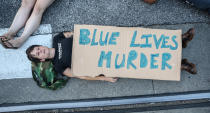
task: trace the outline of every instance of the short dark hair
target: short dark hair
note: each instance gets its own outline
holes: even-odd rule
[[[29,47],[26,51],[27,56],[29,60],[35,62],[36,63],[40,62],[40,59],[36,58],[34,58],[31,54],[31,52],[35,49],[33,48],[38,47],[42,45],[33,45]]]

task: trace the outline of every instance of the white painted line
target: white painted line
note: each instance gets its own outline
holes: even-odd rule
[[[10,49],[5,49],[1,44],[0,47],[0,80],[5,79],[25,78],[32,78],[31,65],[31,63],[27,58],[25,51],[29,46],[34,45],[42,45],[46,46],[51,47],[52,43],[52,29],[50,25],[48,25],[44,24],[46,25],[41,25],[39,29],[33,34],[36,36],[31,36],[24,44],[22,47],[16,50]],[[9,29],[4,28],[2,29],[0,29],[0,35],[4,34]],[[38,34],[40,35],[37,35]]]

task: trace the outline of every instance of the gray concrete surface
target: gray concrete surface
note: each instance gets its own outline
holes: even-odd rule
[[[160,93],[179,92],[193,91],[200,90],[209,90],[210,88],[210,64],[209,66],[210,60],[209,61],[210,55],[209,49],[210,45],[210,32],[209,34],[210,28],[210,24],[206,23],[201,23],[203,24],[190,24],[172,25],[164,26],[166,25],[156,26],[152,27],[155,28],[159,28],[178,29],[182,29],[185,33],[189,28],[194,27],[196,32],[195,33],[194,39],[189,43],[188,47],[183,49],[182,54],[182,58],[186,58],[191,62],[195,63],[198,73],[199,74],[193,75],[185,71],[182,71],[181,76],[181,80],[180,82],[160,81],[154,81],[154,90],[156,94]]]
[[[0,104],[5,103],[15,103],[43,101],[62,100],[82,99],[91,98],[111,97],[124,96],[142,95],[175,92],[195,91],[202,90],[210,90],[210,76],[209,78],[210,68],[209,64],[210,62],[210,51],[209,53],[210,45],[210,15],[193,7],[186,4],[181,0],[158,0],[157,4],[149,5],[144,3],[140,0],[58,0],[44,13],[42,24],[51,24],[53,33],[72,30],[74,24],[90,24],[103,25],[126,26],[142,26],[152,28],[156,28],[181,29],[186,32],[188,28],[194,27],[196,30],[196,36],[186,49],[183,50],[183,57],[185,57],[196,64],[198,69],[198,75],[192,75],[182,71],[182,77],[180,82],[159,81],[127,79],[121,79],[115,83],[110,83],[98,81],[88,81],[76,79],[71,79],[68,83],[65,88],[56,91],[52,91],[40,88],[36,84],[32,79],[22,79],[0,80]],[[20,4],[21,0],[1,0],[0,5],[0,28],[5,28],[9,27]]]
[[[42,23],[52,24],[53,30],[54,32],[58,32],[66,30],[72,30],[74,24],[88,24],[103,25],[126,26],[154,25],[171,24],[191,23],[206,22],[210,22],[210,18],[208,14],[193,7],[185,3],[184,4],[184,0],[158,0],[157,4],[150,5],[145,3],[140,0],[105,0],[107,1],[101,0],[56,0],[45,13]],[[9,27],[20,5],[20,0],[1,0],[0,6],[0,15],[1,13],[0,22],[0,27]]]
[[[21,79],[5,80],[1,80],[0,82],[0,86],[2,86],[0,89],[1,90],[0,95],[0,104],[3,103],[20,103],[24,102],[49,101],[63,100],[84,99],[93,98],[114,97],[120,96],[141,95],[152,94],[154,93],[153,89],[152,82],[151,80],[145,80],[125,79],[121,79],[116,83],[111,83],[100,81],[90,81],[75,79],[73,77],[63,89],[52,91],[41,88],[38,87],[35,82],[31,79]]]

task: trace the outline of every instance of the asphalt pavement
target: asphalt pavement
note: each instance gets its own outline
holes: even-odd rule
[[[152,5],[147,4],[139,0],[56,0],[47,10],[44,14],[42,21],[42,24],[50,24],[52,27],[52,36],[59,32],[66,31],[72,31],[74,24],[83,24],[104,25],[117,26],[154,28],[175,29],[180,29],[184,32],[193,27],[195,28],[195,35],[193,40],[189,44],[187,48],[183,50],[183,58],[187,58],[192,62],[196,64],[198,74],[192,75],[186,72],[181,72],[181,81],[177,82],[169,81],[147,80],[133,79],[120,79],[115,83],[110,83],[102,81],[89,81],[72,78],[64,88],[55,91],[39,88],[33,80],[32,78],[10,79],[4,80],[0,80],[0,104],[14,103],[37,102],[49,101],[70,100],[80,99],[101,98],[112,97],[127,96],[144,95],[165,93],[184,92],[193,91],[210,90],[210,65],[209,67],[210,59],[210,15],[206,12],[198,9],[185,3],[184,0],[158,0],[158,2]],[[8,28],[10,25],[20,5],[21,1],[19,0],[1,0],[0,5],[0,28]]]

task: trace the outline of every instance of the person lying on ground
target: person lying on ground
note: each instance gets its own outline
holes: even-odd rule
[[[90,77],[84,76],[76,77],[78,76],[73,76],[71,70],[71,62],[72,52],[73,36],[73,32],[64,32],[66,33],[61,33],[54,37],[53,40],[53,48],[49,48],[44,46],[38,45],[33,45],[29,47],[26,51],[26,53],[29,59],[30,60],[34,62],[38,62],[42,61],[51,60],[54,65],[55,71],[61,74],[65,75],[69,77],[75,77],[80,79],[91,80],[99,80],[111,82],[116,82],[117,80],[117,78],[106,77],[104,76]]]
[[[117,80],[117,78],[106,77],[104,76],[91,77],[83,76],[81,77],[77,76],[73,76],[71,70],[71,62],[72,52],[73,36],[73,32],[63,32],[65,33],[61,33],[55,36],[53,40],[53,48],[49,48],[44,46],[38,45],[33,45],[29,47],[26,51],[26,52],[28,59],[34,62],[42,62],[48,60],[52,60],[52,61],[54,65],[55,71],[66,76],[71,77],[76,77],[81,79],[90,80],[102,80],[110,82],[116,82]],[[195,64],[188,62],[188,60],[187,59],[183,59],[182,62],[181,69],[186,71],[192,74],[197,74]],[[187,47],[188,42],[192,40],[194,35],[194,29],[189,29],[188,32],[184,33],[182,36],[182,47],[185,48]]]

